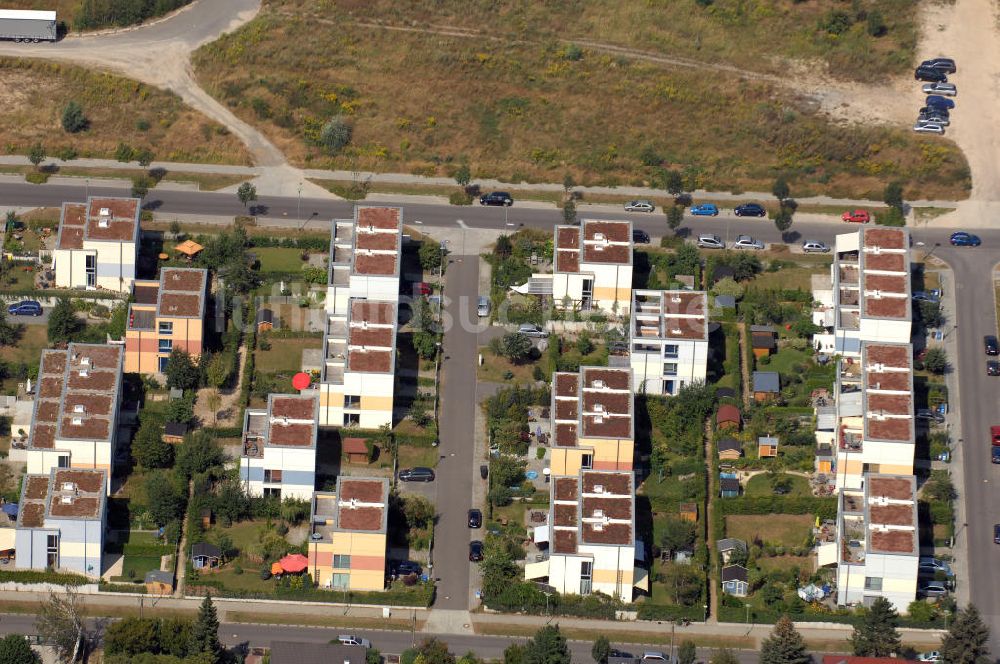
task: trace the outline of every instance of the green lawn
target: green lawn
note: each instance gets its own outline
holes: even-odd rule
[[[786,346],[770,357],[769,363],[764,364],[757,359],[756,366],[756,371],[775,371],[781,374],[786,375],[797,372],[796,367],[802,363],[810,361],[812,356],[811,352],[797,350]]]
[[[255,370],[264,373],[291,372],[297,372],[301,369],[302,353],[303,349],[321,349],[323,340],[319,338],[301,338],[283,339],[270,339],[271,349],[266,351],[260,350],[255,350]]]
[[[260,262],[260,271],[265,273],[268,272],[296,272],[302,269],[303,263],[301,258],[302,250],[295,248],[269,247],[261,247],[253,250]]]
[[[161,556],[138,556],[126,555],[124,561],[123,566],[122,577],[126,579],[137,580],[142,581],[148,571],[159,570],[161,566]]]
[[[802,546],[811,532],[815,519],[813,515],[767,514],[769,515],[730,515],[725,518],[725,536],[751,542],[757,539],[777,545],[792,546]]]
[[[419,466],[436,467],[439,459],[438,449],[431,447],[421,447],[410,445],[400,445],[398,451],[398,464],[400,468]],[[379,466],[391,465],[391,455],[384,453],[380,457]]]
[[[829,273],[829,263],[810,267],[799,266],[793,267],[787,267],[774,272],[763,272],[757,275],[747,286],[751,289],[782,289],[793,290],[798,289],[806,291],[811,290],[811,278],[813,274]]]
[[[30,364],[39,362],[41,350],[48,347],[47,330],[46,325],[25,325],[21,336],[14,346],[0,346],[0,359],[7,362],[24,362]]]
[[[762,474],[754,476],[750,479],[746,486],[745,493],[745,497],[768,497],[774,495],[771,485],[771,478],[770,474]],[[791,491],[788,495],[792,497],[812,495],[807,479],[798,475],[780,474],[780,477],[788,478],[791,482]]]

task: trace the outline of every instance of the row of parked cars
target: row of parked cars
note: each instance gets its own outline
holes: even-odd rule
[[[735,241],[728,245],[728,248],[740,250],[742,249],[761,250],[765,249],[765,243],[748,235],[737,235]],[[727,243],[717,234],[700,234],[697,239],[697,247],[708,249],[727,249]],[[802,243],[802,249],[804,253],[827,253],[831,250],[827,244],[816,240],[807,240]]]
[[[920,108],[917,120],[913,128],[916,132],[942,135],[950,122],[950,112],[955,106],[955,101],[949,98],[957,95],[957,87],[948,81],[947,76],[956,72],[954,59],[941,57],[923,61],[915,70],[915,79],[925,82],[921,89],[927,95],[923,107]]]

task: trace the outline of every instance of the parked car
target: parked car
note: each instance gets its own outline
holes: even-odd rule
[[[946,110],[950,110],[955,108],[955,100],[939,95],[928,95],[925,100],[925,106],[942,108]]]
[[[948,595],[948,590],[944,583],[936,581],[923,581],[918,587],[918,595],[921,595],[925,597],[942,597]]]
[[[497,206],[511,206],[513,203],[513,199],[509,193],[500,191],[486,193],[480,197],[480,205]]]
[[[919,112],[917,123],[930,124],[936,124],[945,127],[950,126],[950,116],[947,112],[935,107],[922,107]]]
[[[483,541],[475,540],[469,543],[469,560],[473,562],[479,562],[483,560]]]
[[[1000,361],[991,360],[987,362],[987,376],[1000,376]]]
[[[915,80],[930,82],[947,82],[947,75],[943,72],[935,68],[921,66],[916,68],[915,73]]]
[[[488,297],[484,296],[479,296],[477,302],[477,313],[478,317],[488,317],[490,312],[490,301]]]
[[[43,315],[42,305],[38,301],[30,300],[26,300],[10,305],[7,310],[9,315],[39,316]]]
[[[625,203],[624,208],[625,212],[646,212],[651,213],[655,211],[655,206],[650,200],[639,199],[641,200],[633,200]]]
[[[360,646],[366,648],[371,648],[371,642],[367,639],[362,638],[352,635],[338,635],[338,641],[343,645]]]
[[[758,240],[748,235],[738,235],[732,246],[733,249],[740,249],[763,250],[765,247],[763,241]]]
[[[518,329],[518,333],[531,337],[538,338],[545,338],[549,336],[548,332],[537,325],[532,323],[522,323]]]
[[[842,220],[845,222],[868,224],[870,220],[870,216],[867,210],[860,209],[855,210],[842,213]]]
[[[940,57],[926,60],[920,63],[919,68],[928,68],[940,71],[946,74],[951,74],[957,71],[955,61],[951,58]]]
[[[991,445],[991,463],[996,464],[1000,464],[1000,446],[996,445]]]
[[[927,408],[921,408],[916,411],[916,418],[919,419],[932,420],[937,423],[943,423],[945,419],[944,415],[934,410]]]
[[[991,428],[991,437],[992,445],[1000,445],[1000,426],[994,424]]]
[[[996,335],[986,335],[984,338],[984,344],[985,354],[993,356],[1000,355],[1000,343]]]
[[[697,216],[718,216],[719,210],[715,204],[707,203],[703,204],[694,205],[689,209],[690,214]]]
[[[430,482],[435,480],[435,474],[433,469],[425,467],[416,467],[412,468],[399,470],[398,478],[400,481],[417,482]]]
[[[414,284],[414,294],[419,297],[420,296],[428,296],[432,294],[432,288],[430,284],[423,282],[418,282]]]
[[[482,527],[483,518],[481,510],[475,509],[470,509],[468,513],[468,524],[469,528],[477,529]]]
[[[720,249],[725,249],[725,244],[718,235],[710,234],[703,234],[698,236],[697,242],[697,246],[701,248]]]
[[[1000,524],[995,524],[994,527],[994,543],[999,544],[1000,544]]]
[[[953,574],[951,569],[948,563],[930,556],[922,556],[919,560],[918,570],[923,571],[943,572],[950,576]]]
[[[922,87],[922,92],[926,94],[934,94],[952,96],[957,96],[957,88],[954,84],[945,82],[931,82],[929,83],[925,83]]]
[[[941,655],[939,651],[931,651],[918,654],[916,659],[920,662],[937,662],[942,660]]]
[[[936,289],[933,289],[929,291],[913,291],[911,298],[915,301],[935,302],[934,303],[940,302],[940,291]]]
[[[939,135],[943,135],[945,132],[944,126],[940,124],[919,121],[914,125],[913,130],[918,133],[930,133]]]
[[[648,233],[640,229],[634,229],[632,232],[632,237],[633,243],[638,244],[650,244],[650,237]]]
[[[742,216],[765,217],[767,213],[766,209],[762,205],[755,203],[747,203],[737,206],[734,210],[735,216]]]
[[[421,566],[418,563],[410,561],[403,561],[392,566],[393,571],[399,576],[408,576],[412,574],[420,574],[422,570]]]
[[[645,651],[642,657],[642,661],[669,661],[667,656],[663,653],[659,651]]]
[[[963,231],[959,231],[952,234],[949,239],[952,246],[966,246],[977,247],[981,245],[981,240],[978,235]]]
[[[830,251],[830,247],[823,242],[812,240],[807,240],[803,242],[802,248],[805,253],[826,253]]]

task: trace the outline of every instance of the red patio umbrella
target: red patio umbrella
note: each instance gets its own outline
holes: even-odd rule
[[[294,573],[300,573],[307,569],[308,565],[308,560],[303,554],[290,554],[280,559],[279,563],[285,572]]]

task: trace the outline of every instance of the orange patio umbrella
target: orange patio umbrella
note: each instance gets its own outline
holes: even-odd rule
[[[271,565],[271,571],[272,575],[278,575],[283,573],[283,568],[279,562],[276,562]]]
[[[308,560],[303,554],[289,554],[278,561],[283,570],[290,573],[300,573],[307,569],[308,565]]]

